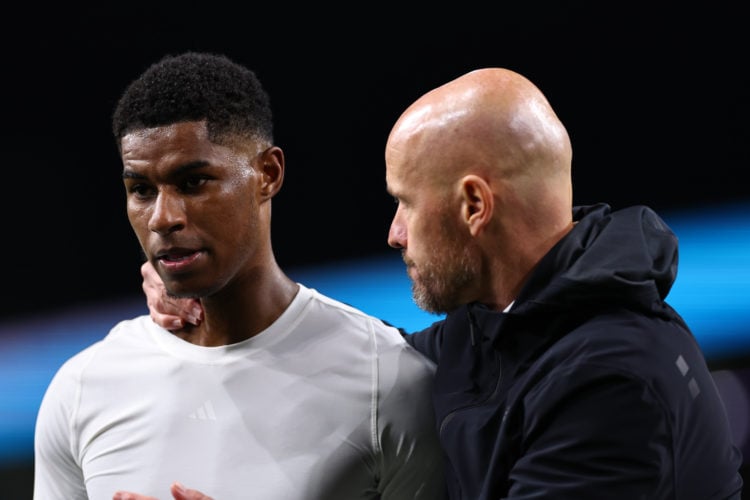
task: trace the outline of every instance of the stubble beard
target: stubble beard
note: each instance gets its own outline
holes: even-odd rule
[[[479,282],[481,266],[477,255],[473,253],[470,241],[460,242],[455,242],[443,237],[443,244],[434,246],[430,260],[419,266],[419,272],[412,281],[412,296],[415,303],[424,311],[436,314],[443,314],[463,305],[466,288]]]

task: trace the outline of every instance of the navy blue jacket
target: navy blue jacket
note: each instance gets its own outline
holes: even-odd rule
[[[476,303],[461,307],[423,331],[407,336],[407,341],[438,364],[434,389],[434,402],[440,437],[445,453],[448,490],[452,500],[541,499],[651,499],[694,500],[739,498],[742,487],[740,451],[734,446],[723,404],[698,344],[683,319],[664,301],[677,275],[678,239],[652,210],[641,205],[614,212],[605,204],[574,208],[575,227],[539,262],[508,313],[490,310]]]

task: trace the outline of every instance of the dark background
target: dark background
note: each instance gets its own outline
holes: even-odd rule
[[[285,269],[388,252],[386,236],[394,206],[385,192],[383,152],[388,131],[402,110],[423,93],[471,69],[501,65],[522,72],[543,90],[568,128],[574,145],[575,203],[610,202],[614,207],[643,202],[664,213],[750,199],[748,180],[748,28],[743,6],[720,2],[665,5],[661,2],[471,2],[427,3],[346,2],[337,6],[275,3],[273,8],[249,3],[185,2],[168,7],[127,3],[87,8],[48,7],[29,2],[4,12],[2,92],[4,194],[1,198],[3,283],[0,320],[30,317],[107,298],[131,297],[140,294],[140,250],[126,219],[120,164],[110,132],[110,117],[117,98],[131,80],[165,54],[193,50],[221,52],[255,70],[270,94],[276,117],[276,142],[287,152],[286,184],[274,203],[274,244],[278,260]],[[25,462],[2,469],[3,498],[30,498],[32,464]]]
[[[505,66],[525,74],[544,91],[569,130],[574,146],[575,202],[609,201],[614,207],[643,202],[663,211],[750,198],[746,174],[748,163],[748,33],[745,14],[717,3],[673,7],[582,1],[578,2],[460,3],[426,9],[411,4],[359,3],[337,8],[282,5],[273,8],[205,3],[200,10],[181,3],[180,8],[123,6],[70,9],[20,6],[18,16],[7,18],[3,36],[4,194],[2,198],[4,285],[0,319],[41,312],[91,300],[140,293],[140,251],[126,219],[120,165],[109,127],[112,108],[126,85],[160,56],[189,49],[222,52],[255,70],[270,93],[276,117],[276,141],[287,154],[286,184],[274,204],[274,243],[278,259],[284,268],[390,251],[385,238],[394,207],[385,191],[383,150],[388,131],[402,110],[421,94],[469,70],[484,66]]]

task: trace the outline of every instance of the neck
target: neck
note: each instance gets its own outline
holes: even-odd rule
[[[275,267],[272,272],[260,277],[256,276],[251,280],[245,279],[247,283],[234,285],[213,295],[201,299],[201,304],[204,310],[204,319],[199,326],[191,326],[175,333],[180,337],[187,341],[197,345],[212,347],[234,344],[255,336],[270,326],[287,308],[298,292],[299,286],[285,275],[279,268]]]

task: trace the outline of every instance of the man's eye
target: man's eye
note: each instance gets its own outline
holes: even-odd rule
[[[151,194],[152,190],[149,185],[143,184],[133,184],[128,188],[128,192],[136,195],[139,197],[146,197]]]
[[[204,176],[193,176],[186,178],[183,184],[183,189],[188,190],[194,190],[204,185],[208,179]]]

